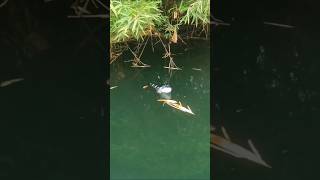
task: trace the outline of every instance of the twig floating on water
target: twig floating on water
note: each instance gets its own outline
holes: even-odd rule
[[[144,85],[143,88],[144,89],[148,88],[149,86],[148,85]]]
[[[192,68],[192,70],[198,71],[202,71],[202,69],[200,68]]]
[[[107,14],[99,14],[95,15],[72,15],[66,16],[69,18],[101,18],[105,19],[109,17]]]
[[[152,67],[149,65],[133,65],[130,67],[134,67],[141,68]]]
[[[260,159],[262,159],[260,154],[256,148],[254,146],[251,140],[249,138],[248,143],[249,145],[252,150],[256,156]]]
[[[24,80],[23,78],[15,78],[17,79],[13,79],[5,81],[0,83],[0,87],[5,87],[18,82]]]
[[[194,115],[195,115],[192,111],[190,107],[187,104],[187,107],[182,106],[181,102],[180,101],[178,102],[174,100],[168,99],[158,99],[160,100],[156,100],[163,103],[164,104],[166,104],[174,108],[184,112],[187,113]]]
[[[216,22],[224,22],[222,20],[215,18],[211,13],[210,15],[210,19],[211,19]]]
[[[250,151],[226,139],[221,137],[214,134],[211,134],[211,142],[210,146],[213,148],[224,152],[238,158],[244,158],[253,162],[257,163],[266,167],[271,168],[271,166],[266,163],[261,157],[257,150],[254,147],[251,141],[250,140],[248,141],[251,148],[253,152]]]
[[[119,86],[113,86],[109,88],[111,89],[110,90],[117,88]]]
[[[279,27],[288,28],[295,28],[295,26],[288,25],[276,23],[270,22],[264,22],[265,25],[270,25]]]
[[[169,67],[163,67],[165,68],[173,70],[183,70],[181,68]]]
[[[221,25],[226,26],[230,26],[230,24],[228,23],[221,22],[211,21],[210,24],[213,24],[217,26]]]
[[[227,140],[231,141],[231,140],[225,128],[223,126],[221,127],[222,131],[222,132],[224,136]]]

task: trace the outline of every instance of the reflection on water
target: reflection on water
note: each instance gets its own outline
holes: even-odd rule
[[[168,74],[168,70],[162,67],[166,65],[161,54],[144,52],[143,61],[151,65],[151,67],[143,69],[131,68],[130,65],[119,61],[111,65],[111,78],[110,82],[111,86],[119,86],[117,88],[110,90],[110,132],[111,179],[169,179],[209,179],[210,163],[210,119],[210,68],[209,70],[210,56],[208,42],[197,42],[191,46],[196,48],[189,51],[177,50],[177,54],[174,58],[175,63],[183,70],[174,72],[171,77]],[[152,88],[142,88],[150,83],[158,85],[168,83],[172,89],[171,98],[189,106],[196,115],[190,115],[166,105],[164,107],[160,102],[156,102],[160,95]]]

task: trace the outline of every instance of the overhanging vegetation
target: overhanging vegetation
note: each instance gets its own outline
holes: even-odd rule
[[[141,62],[140,58],[145,46],[151,37],[151,41],[156,39],[161,42],[165,50],[164,58],[168,57],[170,61],[168,68],[177,68],[173,62],[170,51],[170,43],[176,43],[188,37],[199,36],[203,36],[207,37],[210,21],[210,0],[183,0],[179,1],[159,0],[110,0],[110,63],[114,62],[125,50],[129,50],[134,54],[133,66],[138,67],[147,67],[147,65]],[[128,44],[134,41],[137,45],[132,49]]]

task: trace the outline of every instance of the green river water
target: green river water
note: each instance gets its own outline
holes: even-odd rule
[[[174,49],[174,61],[182,70],[176,71],[170,76],[167,69],[162,68],[166,66],[167,60],[162,59],[163,53],[160,46],[155,52],[146,50],[141,58],[143,62],[151,65],[151,68],[131,68],[129,63],[123,61],[130,60],[130,56],[125,57],[110,65],[110,80],[111,86],[118,86],[117,88],[110,90],[110,175],[111,179],[195,179],[209,179],[210,175],[210,63],[210,50],[209,41],[196,41],[188,45],[191,47],[182,47]],[[153,83],[160,85],[168,81],[172,89],[172,99],[179,101],[185,106],[189,105],[195,115],[190,115],[157,102],[158,96],[153,89],[143,89],[143,86],[149,83]],[[193,68],[202,69],[200,70],[194,70]]]

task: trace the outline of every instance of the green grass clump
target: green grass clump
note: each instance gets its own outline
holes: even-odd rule
[[[184,24],[188,25],[192,24],[196,26],[196,28],[199,24],[204,25],[206,25],[210,23],[210,0],[195,0],[197,1],[192,0],[194,1],[190,1],[184,2],[186,1],[181,1],[179,8],[180,13],[181,13],[185,15],[180,19],[180,24]]]
[[[140,40],[149,33],[154,30],[155,27],[159,25],[163,22],[163,17],[161,14],[162,11],[160,9],[161,1],[157,0],[156,1],[140,0],[133,1],[127,0],[111,0],[110,5],[111,14],[110,19],[110,30],[111,44],[116,43],[123,42],[131,40]]]
[[[111,0],[110,5],[110,62],[113,62],[124,51],[128,49],[128,42],[138,42],[138,44],[144,43],[145,37],[156,36],[159,40],[165,39],[169,42],[177,43],[179,38],[181,41],[184,37],[193,36],[195,31],[200,30],[199,36],[203,31],[207,38],[207,34],[210,22],[210,0],[179,0],[175,1],[167,0]],[[189,28],[190,25],[194,28]]]

